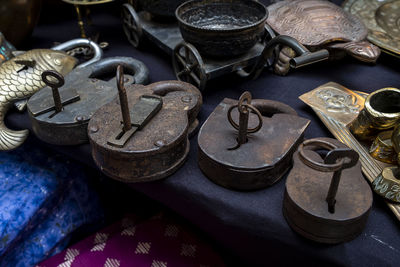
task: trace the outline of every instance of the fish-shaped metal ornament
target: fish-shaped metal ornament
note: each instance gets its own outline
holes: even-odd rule
[[[47,49],[34,49],[13,58],[0,65],[0,150],[11,150],[16,148],[24,142],[28,135],[28,130],[16,131],[9,129],[5,126],[4,119],[6,113],[10,107],[14,102],[31,96],[46,85],[42,80],[41,76],[43,71],[48,70],[53,70],[65,75],[71,71],[78,62],[76,58],[69,56],[66,52]]]

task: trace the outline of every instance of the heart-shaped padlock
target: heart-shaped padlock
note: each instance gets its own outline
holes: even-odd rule
[[[309,120],[299,117],[291,107],[279,102],[261,99],[252,101],[250,93],[246,91],[238,101],[226,98],[215,109],[203,125],[198,136],[198,143],[199,149],[198,162],[201,169],[211,181],[228,188],[240,190],[251,190],[260,189],[271,185],[280,179],[291,167],[292,155],[302,140],[304,132],[309,124]],[[237,116],[239,123],[236,124]]]
[[[128,57],[113,57],[104,59],[85,67],[74,70],[67,75],[65,79],[65,84],[62,76],[54,72],[44,72],[42,76],[48,87],[44,88],[31,97],[28,103],[28,108],[33,130],[37,137],[45,142],[57,145],[75,145],[88,142],[87,131],[87,126],[90,119],[96,110],[116,97],[117,93],[115,89],[115,77],[107,81],[98,78],[110,74],[114,75],[116,69],[118,65],[123,65],[128,73],[124,79],[125,84],[131,84],[135,83],[146,84],[148,81],[149,72],[146,66],[141,61]]]

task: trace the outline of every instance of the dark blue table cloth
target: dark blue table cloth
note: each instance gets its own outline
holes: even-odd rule
[[[214,184],[205,177],[197,166],[197,135],[191,139],[191,149],[186,164],[174,174],[165,180],[142,184],[130,185],[135,190],[141,192],[173,209],[196,225],[230,253],[249,265],[332,265],[355,266],[398,266],[400,261],[400,223],[392,214],[382,199],[375,195],[373,207],[364,232],[352,242],[336,245],[322,245],[307,240],[298,235],[289,228],[282,214],[282,206],[285,178],[270,188],[252,192],[238,192],[229,190]],[[343,60],[334,62],[324,62],[293,71],[286,77],[280,77],[265,70],[258,79],[249,81],[232,74],[210,81],[204,94],[204,102],[199,117],[201,124],[225,97],[237,99],[243,91],[249,90],[255,98],[263,98],[280,101],[290,105],[302,116],[312,121],[305,134],[306,138],[325,136],[332,136],[313,111],[298,99],[299,96],[329,81],[337,82],[351,89],[369,92],[385,87],[400,87],[400,59],[383,54],[375,66],[363,64],[349,57]],[[105,56],[131,56],[144,62],[149,68],[152,82],[175,79],[170,57],[158,49],[155,45],[149,44],[139,50],[130,46],[123,32],[119,15],[119,2],[92,9],[93,29],[101,32],[101,39],[109,42],[110,46],[105,52]],[[62,42],[77,37],[79,33],[73,13],[58,16],[55,10],[52,16],[48,15],[36,28],[25,48],[50,47],[54,41]],[[90,154],[89,145],[71,147],[52,147],[94,167]],[[25,128],[30,126],[27,114],[18,114],[14,112],[8,115],[6,122],[11,128]]]

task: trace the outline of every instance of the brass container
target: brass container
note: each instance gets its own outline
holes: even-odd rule
[[[37,22],[39,15],[41,7],[41,0],[0,0],[0,31],[4,34],[8,41],[15,45],[19,45],[26,38],[32,33],[33,29]]]
[[[395,128],[392,135],[391,139],[393,147],[397,154],[397,158],[399,166],[400,166],[400,124],[398,124]]]
[[[351,125],[350,129],[356,137],[362,140],[373,140],[380,131],[384,130],[388,130],[394,127],[400,120],[400,90],[395,88],[384,88],[371,93],[366,99],[364,108]]]

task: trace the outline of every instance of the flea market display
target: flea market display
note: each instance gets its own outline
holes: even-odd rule
[[[382,80],[381,89],[365,94],[362,88],[348,88],[336,82],[320,83],[300,94],[294,91],[287,97],[296,98],[304,109],[300,111],[283,102],[258,97],[259,91],[251,91],[251,84],[275,71],[283,85],[290,75],[313,79],[307,68],[289,74],[289,70],[309,65],[347,64],[343,57],[357,65],[367,65],[370,69],[380,64],[379,57],[400,57],[400,0],[346,0],[341,7],[331,2],[320,0],[275,1],[269,6],[250,0],[192,0],[188,1],[134,0],[121,3],[121,27],[125,35],[120,38],[136,51],[145,51],[144,43],[149,42],[172,59],[171,69],[178,80],[157,80],[152,75],[158,72],[141,59],[124,56],[103,57],[102,48],[96,41],[84,38],[74,39],[47,49],[17,51],[6,35],[0,34],[0,150],[5,153],[22,145],[28,136],[28,130],[12,130],[4,121],[9,109],[14,105],[23,113],[25,106],[33,133],[40,140],[51,145],[70,147],[88,146],[95,165],[106,176],[130,185],[163,180],[181,170],[195,147],[197,167],[205,180],[214,186],[238,194],[268,194],[268,189],[283,182],[281,215],[299,238],[306,238],[318,243],[335,244],[355,240],[364,230],[374,208],[372,199],[383,199],[395,219],[400,220],[400,90]],[[211,79],[235,79],[237,74],[244,85],[239,99],[226,96],[208,103],[205,94]],[[311,123],[322,123],[336,139],[324,137],[310,138],[305,135]],[[64,1],[75,5],[82,36],[86,36],[79,8],[113,1]],[[77,48],[86,50],[90,56],[83,59],[74,52]],[[311,119],[313,110],[323,123]],[[202,114],[202,106],[206,106],[212,113]],[[275,84],[262,84],[271,91]],[[108,49],[114,48],[110,41]]]

